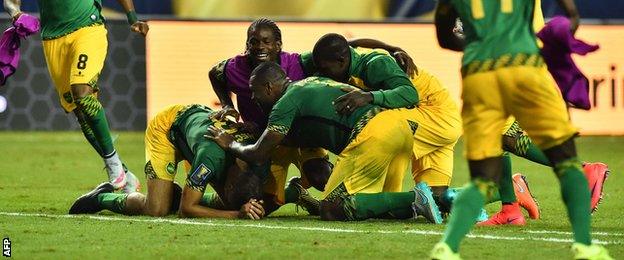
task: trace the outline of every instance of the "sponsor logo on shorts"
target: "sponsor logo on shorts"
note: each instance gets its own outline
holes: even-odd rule
[[[5,238],[4,238],[2,243],[3,245],[3,256],[6,257],[11,257],[11,242],[9,238],[7,237]]]

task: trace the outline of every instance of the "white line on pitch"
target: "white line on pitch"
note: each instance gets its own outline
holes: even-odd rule
[[[572,232],[562,231],[541,230],[540,230],[524,230],[523,232],[527,233],[540,234],[555,234],[566,235],[570,235],[574,234]],[[600,232],[593,232],[590,234],[597,236],[624,236],[624,233],[618,233]]]
[[[63,218],[74,218],[78,219],[82,218],[106,221],[125,221],[134,222],[157,223],[167,223],[185,225],[198,225],[222,227],[254,228],[267,229],[298,230],[328,232],[345,233],[370,233],[393,234],[407,234],[430,235],[442,235],[444,232],[436,231],[411,229],[413,230],[368,230],[348,229],[317,227],[287,226],[281,226],[261,224],[244,224],[222,223],[216,223],[209,220],[200,222],[192,220],[182,219],[172,219],[160,218],[146,219],[102,216],[96,215],[60,215],[36,213],[0,212],[0,215],[23,217]],[[473,238],[478,238],[496,240],[539,241],[559,243],[572,243],[574,240],[546,237],[515,237],[480,234],[469,234],[468,237]],[[622,244],[622,241],[606,241],[594,239],[593,242],[597,244]]]

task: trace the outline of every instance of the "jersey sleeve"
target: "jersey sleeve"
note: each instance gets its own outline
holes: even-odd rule
[[[286,93],[274,106],[269,116],[267,130],[277,132],[286,136],[289,131],[293,122],[297,115],[299,111],[297,104],[293,100],[291,93]]]
[[[229,60],[229,58],[218,63],[214,66],[212,70],[216,71],[215,76],[216,76],[215,79],[224,86],[228,85],[227,84],[227,79],[225,71],[226,71],[226,66]]]
[[[311,51],[306,51],[308,52],[301,53],[300,56],[300,60],[301,64],[304,74],[305,77],[309,77],[314,75],[317,72],[313,61],[313,55]]]
[[[419,101],[418,92],[406,74],[401,69],[393,58],[388,55],[379,55],[367,63],[366,73],[367,85],[374,86],[377,90],[371,91],[373,98],[373,104],[388,108],[396,108],[409,107],[417,105]]]

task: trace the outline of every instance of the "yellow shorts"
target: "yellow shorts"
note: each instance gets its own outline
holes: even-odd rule
[[[412,164],[412,177],[416,184],[421,181],[425,181],[431,186],[449,186],[453,173],[453,157],[454,147],[462,132],[462,126],[460,114],[457,104],[448,94],[448,91],[437,95],[436,102],[428,102],[416,108],[408,110],[411,112],[406,116],[411,120],[418,123],[418,128],[414,136],[414,140]]]
[[[547,149],[559,144],[575,135],[577,130],[570,122],[564,102],[552,78],[545,67],[516,66],[501,68],[491,71],[472,74],[463,78],[463,91],[462,96],[463,102],[462,116],[465,132],[466,157],[470,160],[479,160],[502,155],[502,142],[500,134],[509,116],[512,114],[539,148]]]
[[[173,181],[177,170],[177,166],[180,161],[184,160],[182,156],[175,147],[169,140],[168,135],[170,129],[179,111],[188,106],[182,105],[172,105],[158,113],[154,118],[149,121],[145,134],[145,151],[146,161],[145,172],[150,179],[155,178],[169,181]]]
[[[80,84],[88,84],[97,91],[97,83],[99,75],[103,67],[107,51],[107,31],[103,25],[95,25],[82,28],[74,32],[59,38],[43,41],[43,48],[49,72],[54,83],[62,106],[66,112],[70,112],[76,108],[71,91],[71,85]]]
[[[284,191],[289,165],[294,164],[302,173],[302,166],[304,162],[310,159],[321,158],[327,158],[328,155],[326,150],[319,148],[298,148],[282,146],[278,146],[272,153],[271,158],[271,172],[267,178],[263,189],[265,193],[275,196],[276,202],[282,205],[285,203],[285,195]]]
[[[381,112],[371,119],[361,131],[340,154],[321,198],[326,198],[332,191],[342,184],[344,184],[349,194],[362,193],[395,192],[402,191],[402,182],[410,163],[410,159],[413,154],[413,129],[415,122],[409,122],[407,109],[394,109]]]

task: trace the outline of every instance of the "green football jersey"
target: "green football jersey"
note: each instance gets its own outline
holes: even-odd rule
[[[42,30],[41,33],[43,40],[52,39],[64,36],[83,27],[98,23],[102,23],[104,19],[101,14],[101,0],[38,0]]]
[[[452,4],[462,20],[466,43],[462,64],[464,72],[469,74],[478,71],[484,71],[512,65],[535,65],[541,61],[539,57],[539,50],[532,24],[535,1],[531,0],[443,0]]]
[[[291,84],[274,106],[270,114],[267,129],[287,135],[286,140],[287,144],[299,147],[322,147],[338,155],[366,124],[369,120],[381,110],[380,106],[368,105],[359,108],[349,115],[344,116],[337,113],[332,103],[336,98],[344,94],[340,87],[349,86],[327,78],[317,77],[310,77]]]
[[[232,127],[232,123],[228,121],[221,121],[211,118],[214,111],[207,107],[200,105],[190,105],[179,112],[170,129],[169,138],[184,159],[188,160],[192,165],[192,172],[189,176],[187,184],[193,188],[202,191],[203,191],[208,183],[216,187],[225,184],[227,170],[234,162],[234,158],[231,154],[227,153],[215,143],[203,136],[207,133],[208,126],[214,126],[224,130],[233,135],[236,141],[246,144],[253,143],[255,140],[251,134],[240,132],[236,128]],[[264,177],[269,172],[256,172],[260,177]],[[207,155],[199,159],[198,154]]]
[[[350,48],[351,60],[349,68],[349,84],[370,92],[373,96],[373,104],[388,108],[395,108],[412,107],[418,104],[419,100],[419,94],[407,75],[399,66],[392,56],[391,56],[384,50],[378,49],[356,48],[358,49]],[[317,72],[312,60],[312,52],[307,52],[300,55],[301,62],[304,72],[308,75],[316,74]]]

